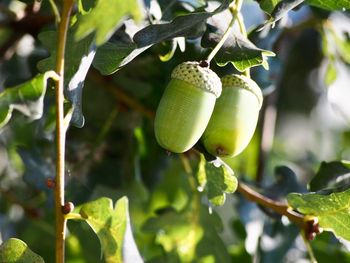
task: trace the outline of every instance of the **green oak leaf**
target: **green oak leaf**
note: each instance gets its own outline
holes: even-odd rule
[[[143,262],[143,261],[138,251],[132,235],[128,207],[128,200],[125,196],[116,202],[115,208],[113,208],[113,204],[111,199],[104,197],[101,198],[96,200],[82,205],[79,212],[82,217],[90,226],[97,235],[100,241],[102,249],[106,262],[111,263],[133,262],[138,263]]]
[[[310,0],[306,0],[305,2],[310,5],[311,5],[324,9],[332,11],[335,10],[341,10],[345,9],[349,10],[350,8],[350,0]]]
[[[139,48],[145,47],[178,37],[182,37],[195,38],[200,36],[205,30],[205,23],[207,19],[223,11],[229,7],[230,0],[223,0],[222,4],[216,9],[212,12],[196,12],[185,15],[175,17],[172,21],[165,23],[149,25],[136,33],[133,38],[134,42],[136,43]]]
[[[106,75],[113,74],[153,45],[172,39],[177,39],[180,37],[185,37],[187,38],[200,36],[205,30],[205,21],[210,17],[226,9],[231,1],[227,0],[224,0],[218,8],[212,12],[196,12],[175,17],[172,21],[164,23],[150,25],[143,28],[134,34],[126,33],[129,25],[124,25],[126,28],[121,27],[108,42],[98,47],[96,55],[93,64],[94,67],[99,70],[101,74]],[[130,38],[132,34],[134,38]]]
[[[23,114],[27,116],[32,120],[38,119],[42,117],[43,112],[44,96],[46,92],[48,78],[57,78],[56,72],[50,71],[43,74],[39,74],[34,78],[28,81],[14,87],[5,89],[4,91],[0,93],[0,128],[6,125],[10,119],[12,115],[13,110],[15,109],[19,111]]]
[[[338,1],[332,0],[263,0],[259,2],[260,8],[272,17],[261,27],[261,29],[267,25],[272,25],[286,15],[289,11],[303,3],[303,2],[309,5],[317,7],[331,11],[338,10],[350,10],[350,0],[336,0]]]
[[[227,249],[218,234],[223,230],[223,226],[220,217],[214,212],[210,214],[207,207],[199,203],[193,202],[184,211],[177,212],[172,209],[164,209],[160,212],[158,211],[157,216],[148,219],[143,226],[142,231],[156,234],[155,242],[160,244],[164,250],[171,254],[173,260],[175,254],[179,259],[177,262],[214,262],[227,263],[232,262],[228,253]],[[210,258],[212,261],[206,261],[205,258]],[[163,260],[162,262],[169,262],[169,260]]]
[[[236,191],[237,185],[237,179],[228,168],[224,165],[217,167],[212,163],[206,161],[203,155],[201,155],[197,173],[197,179],[199,184],[199,188],[204,190],[205,189],[207,193],[209,199],[211,203],[217,206],[220,206],[224,204],[226,196],[226,193],[232,193]]]
[[[310,191],[318,191],[326,188],[331,189],[335,189],[339,188],[345,191],[344,187],[348,187],[350,183],[349,175],[350,175],[350,161],[341,160],[343,161],[322,162],[317,172],[311,181],[309,185],[310,187]]]
[[[287,200],[290,206],[297,210],[299,212],[306,215],[315,216],[318,218],[320,227],[328,231],[332,231],[337,236],[345,239],[350,241],[350,189],[342,192],[332,193],[328,195],[322,195],[315,193],[302,194],[292,193],[287,196]]]
[[[97,0],[95,6],[88,12],[84,15],[78,15],[78,28],[75,35],[77,40],[80,40],[88,35],[93,32],[95,32],[96,42],[98,46],[106,42],[118,28],[123,20],[126,16],[131,15],[138,20],[142,18],[140,5],[138,0]]]
[[[281,0],[261,0],[263,1],[259,1],[260,8],[264,11],[269,14],[271,14],[275,7]]]
[[[19,239],[13,238],[11,238],[6,241],[0,245],[0,262],[13,263],[44,263],[44,262],[43,258],[38,255],[31,250],[30,249],[27,245],[26,243]]]
[[[241,72],[251,67],[262,65],[264,68],[268,69],[267,56],[276,56],[273,52],[259,48],[248,39],[238,32],[238,30],[234,30],[229,36],[221,48],[216,55],[215,58],[216,63],[220,66],[224,66],[229,63],[232,63],[237,70]],[[210,19],[207,29],[202,38],[201,45],[206,48],[214,48],[218,43],[221,39],[225,29],[224,29],[219,21],[224,19],[224,14],[222,14]]]
[[[86,75],[90,67],[95,54],[95,47],[92,35],[77,42],[74,38],[74,35],[76,31],[76,26],[73,27],[69,28],[67,36],[65,56],[64,89],[65,97],[72,103],[73,109],[73,113],[71,123],[80,128],[84,126],[84,117],[82,111],[82,92]],[[39,34],[38,38],[49,51],[51,56],[40,61],[37,66],[40,71],[52,70],[55,68],[57,48],[57,31],[46,31]]]

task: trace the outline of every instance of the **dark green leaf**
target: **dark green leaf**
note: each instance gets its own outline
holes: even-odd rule
[[[227,39],[224,44],[215,57],[215,61],[221,66],[225,66],[226,64],[230,62],[234,65],[236,69],[242,72],[246,69],[255,66],[262,65],[266,65],[267,61],[267,56],[274,56],[274,53],[267,50],[264,50],[257,47],[248,39],[238,32],[234,31]],[[224,31],[214,26],[208,26],[206,31],[202,39],[202,46],[208,48],[214,48],[221,39]]]
[[[205,21],[210,17],[226,9],[231,1],[225,0],[217,9],[212,12],[203,12],[193,13],[186,15],[176,17],[173,21],[167,23],[150,25],[141,30],[134,35],[133,39],[136,44],[140,48],[152,45],[167,40],[177,37],[193,37],[191,38],[199,37],[205,30]]]
[[[265,188],[264,189],[264,194],[272,199],[277,200],[284,200],[286,195],[289,193],[294,192],[304,192],[307,190],[298,183],[297,177],[294,171],[290,168],[286,166],[277,166],[275,169],[275,181],[269,186]]]
[[[283,17],[291,10],[299,5],[305,1],[303,0],[281,0],[283,1],[278,1],[278,2],[274,7],[272,12],[271,13],[271,17],[268,21],[267,20],[263,26],[261,26],[259,30],[263,29],[265,26],[269,25],[273,25],[279,20]]]
[[[306,0],[306,3],[315,6],[325,9],[330,10],[337,10],[350,9],[350,0]]]
[[[99,70],[101,74],[106,75],[112,74],[133,60],[137,56],[147,49],[148,47],[139,48],[135,48],[134,42],[128,45],[121,43],[108,42],[98,48],[95,58],[93,62],[94,67]]]
[[[285,257],[287,252],[293,245],[295,240],[300,232],[299,228],[293,224],[285,225],[279,220],[266,220],[264,224],[263,232],[259,240],[258,249],[258,254],[260,259],[259,263],[282,262]]]
[[[2,244],[1,243],[0,250],[0,262],[7,263],[44,263],[44,262],[43,258],[36,254],[32,251],[29,248],[26,243],[25,243],[19,239],[14,238],[10,238]]]
[[[341,187],[344,191],[344,187],[348,187],[350,182],[349,176],[350,176],[350,161],[334,161],[332,162],[322,162],[316,174],[311,181],[309,186],[311,191],[318,191],[323,189],[328,188],[332,189]]]
[[[319,222],[320,227],[324,228],[325,230],[334,232],[334,234],[347,240],[350,240],[350,189],[343,192],[334,193],[327,195],[322,195],[314,193],[304,194],[299,194],[293,193],[288,195],[287,200],[290,206],[297,210],[299,212],[306,215],[313,216],[317,217]]]
[[[97,0],[96,4],[92,10],[86,14],[78,16],[78,28],[75,35],[77,40],[80,40],[88,35],[93,32],[95,32],[96,38],[96,43],[98,46],[103,44],[108,40],[121,24],[122,21],[126,16],[131,15],[138,20],[141,18],[141,12],[140,5],[138,0],[131,0],[127,1],[123,0]]]
[[[108,42],[99,47],[98,47],[95,58],[93,62],[93,66],[100,71],[101,74],[106,75],[112,74],[130,62],[136,57],[150,47],[137,48],[131,37],[137,31],[137,27],[131,22],[133,21],[127,20],[124,24],[113,36]]]
[[[281,0],[263,0],[259,1],[259,4],[262,10],[269,14],[271,14],[275,7]]]
[[[89,69],[95,54],[95,46],[93,42],[93,35],[77,42],[74,40],[74,34],[77,28],[75,27],[69,29],[67,37],[65,57],[65,77],[64,81],[65,91],[65,95],[72,104],[73,108],[73,115],[71,121],[75,126],[80,127],[84,126],[84,117],[82,111],[82,91],[86,75]],[[50,52],[50,57],[40,61],[38,67],[40,71],[45,71],[55,69],[57,42],[57,31],[47,31],[39,34],[39,39]]]
[[[81,215],[95,232],[99,238],[106,262],[114,263],[129,262],[143,262],[139,253],[132,235],[128,207],[128,199],[124,197],[116,202],[115,208],[113,208],[112,200],[108,198],[102,198],[82,205],[80,212]]]
[[[47,82],[47,78],[56,78],[57,75],[52,71],[50,71],[43,74],[40,74],[34,78],[26,82],[14,87],[5,89],[0,95],[0,128],[6,125],[12,116],[13,108],[19,111],[33,120],[41,118],[43,111],[43,106],[44,96],[46,92]]]
[[[52,190],[47,188],[46,181],[47,178],[52,178],[55,173],[54,169],[54,165],[43,157],[43,153],[37,150],[33,150],[31,151],[24,148],[20,148],[17,150],[25,166],[25,171],[23,175],[24,180],[37,188],[47,192],[48,195],[53,195]]]
[[[225,165],[221,165],[217,167],[212,163],[207,162],[202,154],[200,161],[197,174],[197,178],[199,185],[200,189],[205,189],[208,195],[210,202],[218,206],[223,205],[225,201],[225,197],[226,193],[232,193],[236,191],[237,185],[237,179],[232,173]]]

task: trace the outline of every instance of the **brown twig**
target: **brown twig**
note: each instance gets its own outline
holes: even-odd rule
[[[55,71],[60,77],[55,86],[56,104],[56,167],[55,190],[55,203],[56,225],[56,263],[64,263],[65,253],[65,244],[66,220],[62,211],[62,207],[65,205],[64,194],[65,168],[65,149],[66,131],[64,123],[64,69],[66,40],[71,11],[75,0],[65,0],[64,3],[62,13],[62,18],[59,24],[58,35],[58,42]]]
[[[237,191],[240,193],[247,199],[261,205],[274,211],[281,215],[283,215],[287,217],[290,221],[298,225],[301,229],[306,229],[307,225],[306,224],[307,221],[304,215],[298,213],[293,210],[287,205],[283,203],[273,200],[259,193],[251,188],[245,184],[241,182],[238,183]]]

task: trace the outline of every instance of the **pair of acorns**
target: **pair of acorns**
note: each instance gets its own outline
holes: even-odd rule
[[[254,133],[257,124],[259,112],[261,107],[263,98],[261,90],[255,82],[246,76],[240,75],[227,75],[220,79],[215,72],[209,69],[208,65],[196,62],[185,62],[178,65],[173,71],[171,76],[171,80],[165,90],[157,110],[155,120],[155,135],[158,142],[162,147],[171,152],[180,153],[187,151],[195,145],[200,138],[208,152],[214,156],[223,157],[232,157],[237,155],[242,152],[249,143]]]

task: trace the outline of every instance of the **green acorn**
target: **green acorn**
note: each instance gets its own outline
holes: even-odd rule
[[[208,124],[214,108],[216,99],[221,93],[221,82],[219,77],[214,72],[204,65],[197,62],[185,62],[180,64],[173,70],[170,81],[162,97],[157,110],[155,120],[155,135],[158,142],[162,147],[169,151],[176,153],[181,153],[190,149],[199,140]]]
[[[223,90],[221,97],[217,100],[213,114],[207,127],[203,135],[202,140],[206,149],[210,154],[221,157],[232,157],[237,155],[243,151],[249,143],[255,131],[258,119],[260,109],[262,105],[263,98],[262,93],[258,85],[251,79],[242,75],[229,75],[221,78]]]

